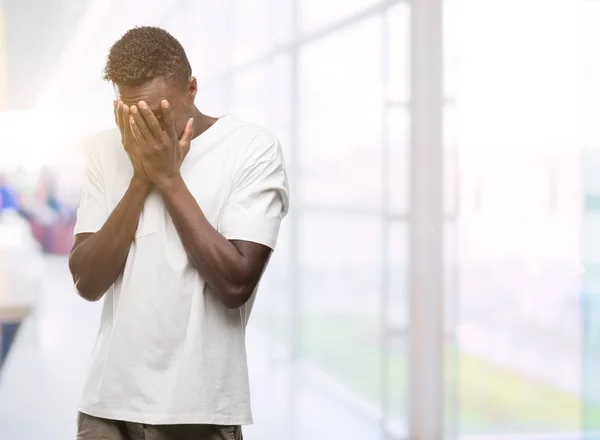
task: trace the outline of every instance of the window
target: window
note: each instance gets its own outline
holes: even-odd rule
[[[381,140],[383,99],[380,67],[381,63],[381,22],[376,19],[370,19],[356,26],[315,42],[302,50],[300,58],[300,116],[299,125],[301,169],[302,173],[300,181],[303,204],[313,204],[364,209],[373,209],[381,206]]]
[[[276,47],[286,42],[290,38],[291,22],[291,0],[255,0],[251,2],[244,0],[232,0],[232,15],[231,21],[233,64],[242,64],[264,55]]]
[[[299,3],[299,15],[302,32],[310,32],[323,27],[332,22],[339,20],[360,12],[367,8],[376,6],[377,0],[330,0],[326,1],[314,0],[301,0]]]
[[[186,44],[185,48],[193,70],[193,74],[202,82],[208,79],[213,79],[216,75],[224,74],[230,63],[228,26],[230,22],[230,11],[228,7],[228,2],[212,2],[208,8],[205,1],[189,1],[184,9],[184,15],[181,19],[186,29]]]
[[[326,372],[329,376],[372,404],[378,405],[380,394],[380,306],[382,270],[382,223],[379,217],[355,217],[342,214],[304,212],[301,217],[300,232],[302,239],[300,246],[302,317],[301,351],[304,357]]]
[[[386,98],[391,101],[400,105],[407,105],[410,98],[410,4],[407,2],[402,2],[390,8],[386,14],[386,31],[387,41],[386,45],[388,61],[387,84],[388,95]]]
[[[576,188],[581,174],[577,165],[581,147],[577,121],[578,77],[578,2],[554,1],[499,2],[492,0],[463,0],[451,14],[456,45],[456,109],[447,108],[447,115],[453,116],[459,138],[461,186],[459,196],[468,204],[474,192],[478,192],[480,207],[477,214],[469,208],[462,210],[458,226],[460,257],[458,269],[458,331],[457,364],[459,434],[467,435],[531,433],[535,435],[579,431],[581,424],[581,316],[578,304],[581,292],[578,270],[580,263],[581,209],[572,204],[556,204],[557,213],[551,216],[548,203],[552,180],[549,176],[549,164],[561,162],[557,170],[561,187]],[[531,23],[535,23],[536,32],[531,34]]]
[[[600,1],[585,1],[583,9],[585,19],[584,36],[584,87],[585,153],[582,159],[584,176],[583,189],[585,203],[584,230],[584,273],[582,286],[583,342],[583,378],[582,382],[583,406],[583,422],[585,431],[592,437],[600,431],[600,380],[598,374],[600,367],[600,269],[600,258],[598,250],[600,246],[600,217],[599,213],[600,205],[600,153],[600,131],[598,124],[600,113],[600,57],[598,53],[597,42],[600,35],[598,24],[600,17]]]
[[[386,157],[384,166],[387,167],[386,173],[388,178],[387,195],[387,206],[391,214],[401,216],[407,216],[409,208],[409,182],[410,176],[409,172],[410,168],[409,163],[410,159],[409,144],[409,133],[410,113],[406,108],[401,107],[388,110],[386,129],[387,129],[388,157]]]

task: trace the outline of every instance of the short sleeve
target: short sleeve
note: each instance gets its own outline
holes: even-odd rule
[[[288,180],[280,144],[277,140],[270,140],[268,144],[259,147],[260,154],[255,155],[256,159],[250,160],[239,175],[233,191],[226,204],[221,218],[219,230],[224,237],[230,240],[242,240],[262,244],[272,249],[275,248],[281,222],[287,213],[289,205],[289,193]]]
[[[104,184],[99,156],[93,142],[86,147],[85,158],[85,173],[80,203],[77,213],[77,219],[74,231],[75,235],[82,233],[95,233],[102,227],[108,217],[108,209],[105,194]]]

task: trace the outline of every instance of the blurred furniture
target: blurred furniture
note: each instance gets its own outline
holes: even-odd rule
[[[59,255],[68,255],[71,249],[73,242],[73,235],[75,223],[74,221],[64,222],[60,222],[53,224],[44,224],[33,219],[30,223],[32,233],[35,238],[40,244],[44,253]]]

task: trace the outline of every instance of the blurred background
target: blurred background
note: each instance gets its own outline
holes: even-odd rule
[[[279,245],[262,284],[247,334],[255,425],[245,429],[245,438],[310,440],[483,439],[598,439],[600,426],[600,1],[588,0],[144,0],[2,0],[0,10],[0,314],[3,365],[0,370],[0,440],[74,439],[76,408],[98,325],[101,304],[86,304],[73,290],[66,263],[83,174],[83,145],[88,136],[112,125],[112,88],[101,80],[107,50],[126,30],[136,25],[158,25],[170,31],[185,46],[200,87],[196,102],[201,111],[217,116],[229,113],[272,129],[283,142],[292,188],[292,210],[282,226]]]

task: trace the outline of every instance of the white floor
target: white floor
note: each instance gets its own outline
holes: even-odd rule
[[[76,407],[85,374],[87,361],[95,339],[101,304],[90,304],[78,298],[73,289],[64,257],[48,257],[45,261],[44,286],[35,315],[25,323],[11,352],[0,377],[0,440],[66,440],[75,438]],[[249,330],[248,345],[255,425],[244,428],[245,438],[249,440],[273,440],[277,439],[308,440],[331,439],[383,440],[375,422],[366,420],[317,387],[311,387],[292,379],[295,375],[285,362],[270,361],[268,346],[264,338],[254,330]]]

